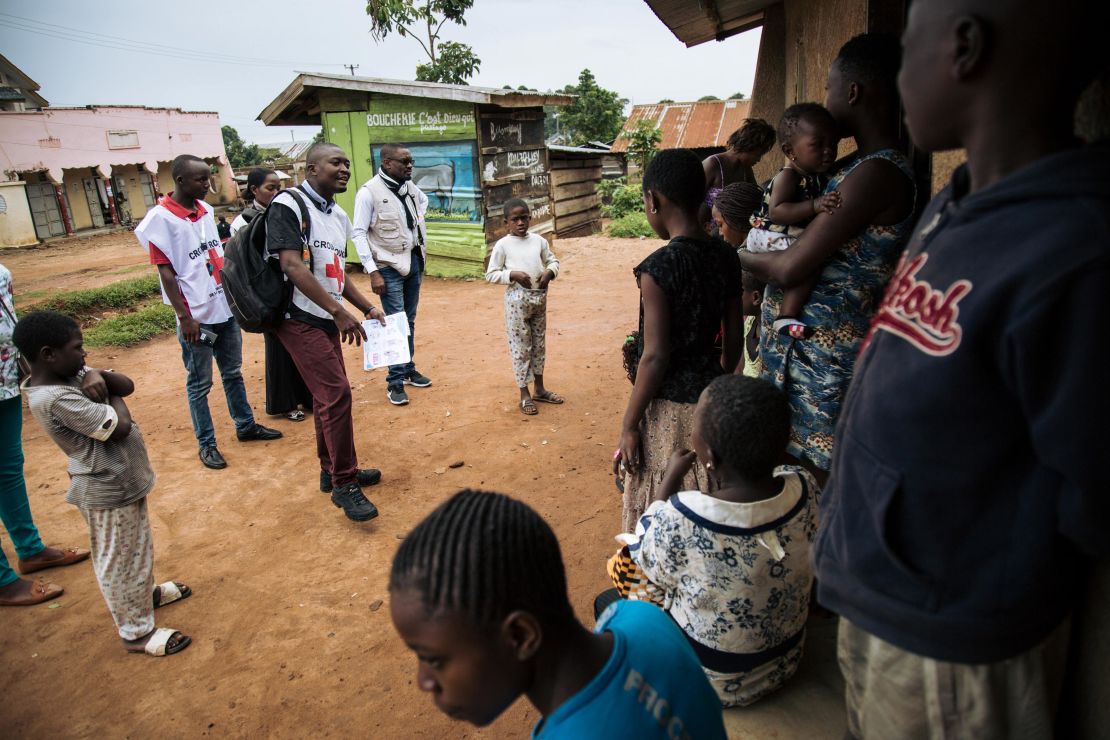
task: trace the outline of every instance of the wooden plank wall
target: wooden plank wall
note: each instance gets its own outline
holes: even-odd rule
[[[478,123],[485,211],[485,231],[487,243],[491,245],[509,232],[503,218],[503,204],[511,198],[523,198],[529,205],[532,215],[531,232],[546,235],[554,231],[554,217],[550,183],[548,156],[543,133],[544,115],[542,107],[515,109],[507,109],[494,106],[480,106]]]
[[[562,152],[551,152],[551,177],[554,196],[555,234],[559,237],[581,236],[595,233],[601,229],[601,198],[595,189],[603,174],[603,154],[591,155]]]

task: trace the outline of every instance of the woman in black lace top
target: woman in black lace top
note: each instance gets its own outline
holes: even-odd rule
[[[625,475],[623,525],[630,532],[663,478],[669,456],[676,450],[689,449],[694,407],[703,389],[718,375],[733,372],[738,362],[742,330],[741,307],[741,270],[736,251],[720,240],[707,238],[697,216],[705,185],[700,160],[690,150],[665,150],[656,155],[644,174],[643,187],[648,221],[657,234],[672,241],[647,257],[633,270],[641,291],[639,327],[640,358],[624,418],[614,468]],[[684,480],[682,490],[710,490],[706,470],[696,463]],[[716,352],[714,340],[723,325],[723,353]]]

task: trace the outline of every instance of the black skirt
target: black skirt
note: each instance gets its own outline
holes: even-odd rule
[[[300,404],[307,412],[312,410],[313,398],[297,369],[291,357],[278,338],[268,333],[264,333],[265,349],[266,412],[270,415],[286,414],[296,410]]]

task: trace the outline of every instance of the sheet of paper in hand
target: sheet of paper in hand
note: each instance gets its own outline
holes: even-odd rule
[[[402,311],[386,317],[386,323],[384,327],[378,320],[367,320],[362,323],[368,338],[363,342],[364,370],[370,370],[391,365],[409,362],[411,358],[408,343],[409,329],[406,315]]]

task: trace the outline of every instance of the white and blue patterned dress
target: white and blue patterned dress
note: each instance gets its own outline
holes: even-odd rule
[[[654,502],[639,520],[636,542],[629,545],[630,555],[645,576],[663,592],[663,607],[687,635],[724,707],[749,705],[781,687],[795,673],[802,655],[813,573],[809,556],[817,525],[817,484],[803,468],[783,466],[774,473],[784,483],[781,493],[769,499],[752,503],[727,502],[696,491],[684,491],[663,502]]]

